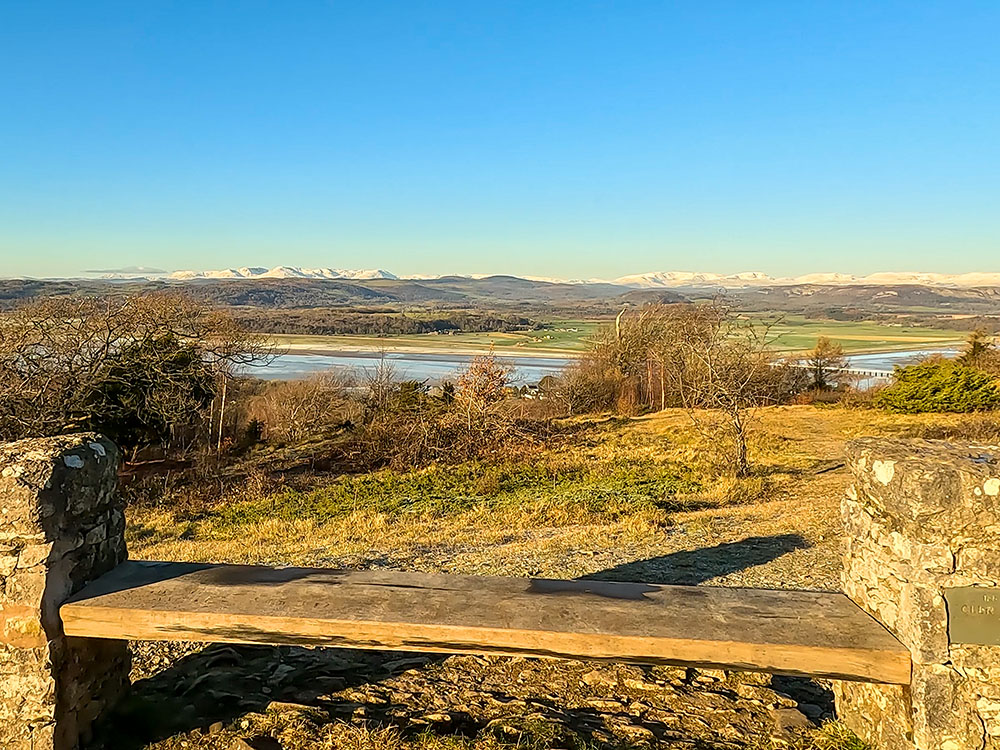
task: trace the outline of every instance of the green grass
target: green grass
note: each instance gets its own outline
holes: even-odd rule
[[[279,346],[316,350],[346,348],[377,349],[381,347],[396,349],[426,349],[444,352],[456,350],[472,350],[485,351],[492,347],[499,353],[515,354],[573,354],[585,352],[602,325],[610,325],[611,320],[557,320],[547,322],[543,330],[508,333],[475,333],[398,335],[381,337],[344,335],[332,336],[278,335],[273,337]],[[819,336],[825,336],[838,343],[849,353],[941,347],[960,343],[966,338],[967,332],[932,328],[923,326],[896,326],[870,321],[852,322],[808,319],[802,316],[782,316],[769,332],[775,339],[773,348],[790,352],[801,352],[812,348]],[[761,320],[774,320],[776,316],[754,315]]]
[[[547,464],[522,462],[493,465],[470,462],[454,465],[435,465],[419,471],[399,472],[390,470],[341,477],[326,485],[306,491],[285,489],[267,497],[229,504],[210,512],[206,520],[219,529],[231,529],[266,520],[310,520],[320,523],[337,520],[358,512],[389,514],[402,520],[415,516],[450,516],[477,510],[485,512],[516,511],[527,508],[558,508],[560,515],[598,516],[613,519],[644,511],[670,510],[678,507],[678,496],[698,491],[699,486],[690,470],[659,464],[646,459],[621,462],[583,462]]]
[[[819,336],[824,336],[841,345],[847,353],[871,351],[883,351],[941,347],[959,343],[965,340],[967,332],[945,330],[919,326],[893,326],[871,321],[852,322],[808,319],[801,316],[784,316],[768,333],[775,338],[773,346],[777,349],[790,352],[800,352],[813,348]],[[767,316],[754,316],[766,320]]]
[[[422,334],[379,336],[342,335],[331,336],[277,335],[272,337],[279,346],[318,349],[335,349],[344,347],[377,349],[383,347],[398,349],[429,349],[445,351],[466,349],[487,350],[492,347],[498,351],[512,354],[526,352],[568,353],[585,351],[589,345],[589,341],[606,321],[592,320],[557,320],[548,322],[542,330],[505,333],[488,333]]]

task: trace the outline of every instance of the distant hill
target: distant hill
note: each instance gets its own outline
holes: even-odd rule
[[[674,272],[651,272],[620,277],[614,280],[615,284],[639,288],[700,288],[709,287],[729,289],[761,288],[779,286],[800,287],[810,285],[842,287],[857,286],[923,286],[953,288],[1000,287],[1000,273],[982,272],[959,274],[948,274],[921,272],[882,272],[861,276],[839,273],[815,273],[794,277],[775,277],[759,272],[747,272],[732,274]]]
[[[206,271],[179,271],[166,275],[167,279],[180,281],[208,279],[322,279],[331,280],[346,279],[355,280],[378,279],[397,279],[396,275],[381,269],[372,269],[352,270],[325,268],[311,269],[287,266],[280,266],[270,269],[263,267],[245,267]]]
[[[174,281],[217,279],[254,279],[393,280],[404,278],[411,281],[430,282],[479,281],[504,278],[527,282],[551,283],[561,285],[606,287],[611,286],[646,289],[653,288],[705,288],[738,289],[783,286],[821,285],[832,286],[889,286],[912,285],[955,288],[1000,287],[1000,273],[982,272],[947,274],[928,272],[880,272],[862,276],[832,272],[812,273],[794,277],[774,277],[759,270],[728,274],[707,272],[657,271],[628,275],[609,281],[589,279],[583,280],[564,280],[555,278],[473,275],[417,275],[402,277],[383,269],[368,269],[352,270],[329,268],[306,268],[290,266],[272,267],[246,267],[204,271],[178,271],[162,277]],[[121,278],[121,273],[115,273],[113,278]]]
[[[629,292],[629,288],[609,283],[590,283],[584,284],[530,280],[513,276],[496,275],[473,279],[466,277],[454,276],[423,280],[419,284],[435,289],[447,290],[461,294],[468,299],[484,301],[529,302],[547,302],[551,303],[589,301],[616,299]],[[683,299],[679,294],[675,299]]]
[[[604,317],[613,315],[623,304],[640,305],[652,302],[672,302],[724,297],[744,310],[800,313],[815,317],[853,319],[883,315],[915,314],[933,319],[955,315],[1000,316],[1000,286],[968,288],[905,284],[778,284],[725,289],[712,283],[675,288],[655,287],[638,288],[608,283],[565,283],[498,275],[478,278],[451,276],[420,280],[391,278],[360,279],[276,278],[203,278],[183,280],[0,280],[0,307],[10,307],[27,298],[179,289],[210,304],[259,309],[363,308],[401,311],[409,308],[494,310],[522,314],[532,311],[539,314]]]
[[[177,289],[210,303],[241,307],[284,308],[332,307],[355,305],[393,305],[407,304],[481,307],[531,305],[557,305],[599,302],[615,302],[633,290],[612,284],[576,284],[533,281],[510,276],[494,276],[477,279],[456,276],[425,280],[389,279],[350,280],[301,278],[200,278],[183,280],[0,280],[0,305],[9,306],[19,300],[35,297],[133,292],[163,289]],[[684,299],[681,295],[669,293],[672,300]]]
[[[757,310],[779,310],[812,313],[824,312],[831,314],[852,308],[871,313],[883,311],[923,311],[939,313],[1000,313],[1000,287],[972,288],[947,288],[912,284],[890,285],[838,285],[799,285],[772,286],[734,291],[730,295],[740,301],[744,307]]]

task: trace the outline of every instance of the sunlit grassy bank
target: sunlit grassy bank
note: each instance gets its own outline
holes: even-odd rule
[[[555,320],[547,323],[544,329],[516,332],[456,333],[373,336],[347,335],[314,336],[306,335],[277,335],[273,337],[279,346],[291,352],[302,352],[332,350],[370,350],[384,348],[395,350],[442,352],[486,351],[493,347],[499,352],[513,355],[581,353],[587,349],[591,338],[606,321],[592,320]]]
[[[841,345],[846,353],[854,353],[942,347],[961,343],[967,337],[967,332],[939,329],[920,326],[890,325],[873,321],[842,321],[809,319],[801,316],[781,316],[768,332],[774,339],[774,347],[783,351],[798,352],[811,349],[821,335]]]
[[[556,577],[576,576],[664,550],[693,549],[752,536],[800,534],[807,544],[792,554],[804,558],[826,556],[840,531],[835,510],[848,479],[841,464],[845,440],[863,434],[947,434],[970,421],[949,415],[897,416],[865,410],[797,406],[763,409],[753,445],[755,476],[738,482],[727,476],[710,439],[695,429],[685,412],[672,411],[632,420],[597,421],[565,441],[522,460],[492,465],[471,462],[400,472],[387,470],[350,476],[318,475],[305,480],[254,474],[206,507],[172,506],[170,502],[130,510],[129,546],[136,557],[217,561],[395,566],[470,572],[540,573]],[[816,569],[816,584],[836,584],[834,572]]]

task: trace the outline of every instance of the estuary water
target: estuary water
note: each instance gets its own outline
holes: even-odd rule
[[[459,372],[468,366],[474,355],[450,353],[430,353],[397,351],[384,353],[357,351],[333,351],[322,353],[298,354],[281,354],[266,366],[247,369],[247,374],[266,379],[297,379],[319,372],[331,370],[351,371],[361,376],[377,367],[382,358],[392,366],[397,379],[416,380],[436,384],[446,380],[454,380]],[[537,384],[545,375],[556,375],[574,360],[568,357],[546,356],[523,356],[496,354],[496,360],[512,368],[516,385]]]
[[[930,348],[891,352],[854,354],[846,357],[850,369],[864,370],[891,375],[896,365],[903,366],[916,363],[923,359],[936,355],[947,357],[954,357],[960,350],[956,347],[945,347],[943,348]]]
[[[436,384],[446,380],[453,380],[469,363],[475,355],[446,352],[436,353],[397,351],[384,353],[359,351],[331,351],[325,352],[280,354],[265,366],[248,368],[245,373],[265,379],[297,379],[319,372],[331,370],[351,371],[361,376],[377,367],[382,356],[393,367],[397,379],[411,379]],[[874,374],[877,381],[879,375],[891,376],[894,366],[911,364],[932,355],[953,356],[959,351],[956,347],[919,349],[891,352],[854,354],[847,357],[849,368]],[[547,375],[556,375],[574,360],[570,357],[513,355],[498,353],[496,357],[498,361],[513,368],[516,384],[535,384]]]

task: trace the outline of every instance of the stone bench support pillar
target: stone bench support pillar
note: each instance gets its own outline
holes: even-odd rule
[[[843,584],[846,593],[901,640],[910,650],[914,664],[910,688],[839,682],[835,687],[839,715],[854,731],[877,748],[888,750],[991,750],[1000,749],[1000,644],[1000,629],[1000,596],[994,611],[988,602],[1000,584],[1000,448],[949,444],[942,441],[863,439],[848,445],[848,460],[855,481],[842,505],[846,550]]]
[[[6,750],[73,750],[88,733],[91,723],[127,689],[129,668],[127,642],[66,638],[62,633],[57,608],[68,596],[125,560],[124,516],[117,492],[118,451],[111,443],[95,435],[77,435],[54,438],[25,440],[0,445],[0,746]]]

